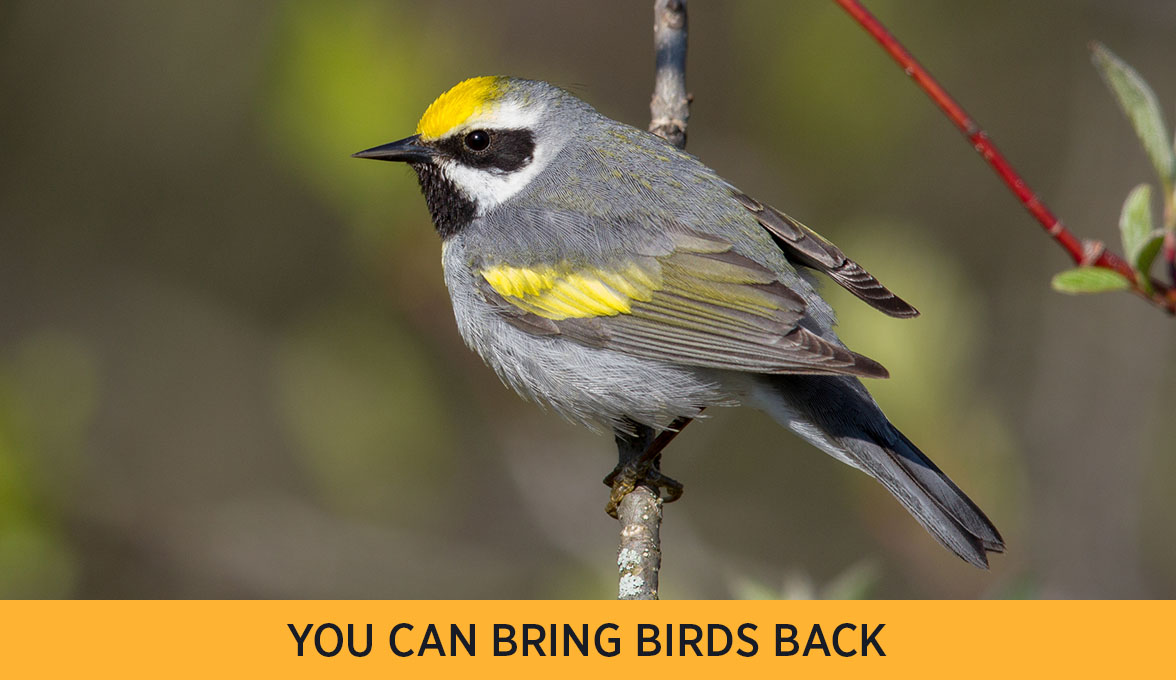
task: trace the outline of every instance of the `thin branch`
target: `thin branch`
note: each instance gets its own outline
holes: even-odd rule
[[[654,92],[651,103],[651,121],[649,130],[680,148],[685,148],[690,98],[686,90],[687,17],[685,0],[654,0],[654,35],[656,72]]]
[[[1163,244],[1163,255],[1167,266],[1169,279],[1176,285],[1176,230],[1168,229],[1165,233]]]
[[[654,92],[651,102],[651,119],[650,130],[680,148],[685,147],[690,98],[686,91],[685,70],[687,43],[686,0],[654,0],[654,36],[656,72]],[[621,500],[617,508],[617,515],[621,528],[617,562],[619,572],[618,599],[658,599],[661,558],[660,531],[663,504],[658,492],[640,484]]]
[[[1021,202],[1026,209],[1067,253],[1076,264],[1110,269],[1124,276],[1130,283],[1134,292],[1171,314],[1176,314],[1176,290],[1152,278],[1153,294],[1147,291],[1137,282],[1136,273],[1128,262],[1100,242],[1080,239],[1066,228],[997,149],[986,133],[880,22],[857,0],[834,0],[878,42],[917,84],[945,113],[961,131]]]
[[[657,492],[644,485],[640,485],[622,499],[618,507],[618,519],[621,525],[620,542],[617,559],[619,575],[618,588],[618,599],[659,600],[659,573],[661,561],[660,538],[660,527],[663,503]]]

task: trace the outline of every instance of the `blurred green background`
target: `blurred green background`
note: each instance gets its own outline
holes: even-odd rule
[[[349,153],[407,135],[431,98],[468,75],[504,73],[549,80],[574,90],[610,116],[645,127],[652,79],[651,2],[580,3],[371,0],[183,3],[6,1],[0,13],[0,597],[193,597],[534,598],[614,596],[617,525],[602,512],[614,445],[517,399],[460,343],[441,279],[439,246],[410,169],[349,159]],[[830,2],[691,2],[688,82],[695,97],[688,148],[740,187],[820,230],[924,312],[916,321],[892,321],[829,286],[849,345],[889,366],[894,378],[869,385],[890,416],[988,512],[1009,543],[988,574],[974,570],[938,546],[877,483],[817,452],[750,409],[714,413],[673,444],[663,466],[688,492],[666,511],[664,597],[1176,597],[1176,418],[1176,324],[1126,294],[1074,299],[1050,292],[1049,278],[1070,264],[941,116],[861,30]],[[1163,0],[994,1],[872,0],[868,4],[976,116],[1036,188],[1077,233],[1117,244],[1118,209],[1131,186],[1154,179],[1145,155],[1088,60],[1087,41],[1098,38],[1149,78],[1170,117],[1176,102],[1176,4]]]

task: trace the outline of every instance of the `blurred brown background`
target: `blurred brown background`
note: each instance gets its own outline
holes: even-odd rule
[[[612,117],[644,127],[652,79],[651,4],[370,0],[185,3],[7,1],[0,12],[0,597],[612,597],[617,524],[602,512],[614,445],[517,399],[460,343],[440,275],[438,243],[409,169],[349,159],[349,153],[407,135],[430,100],[462,77],[505,72],[566,85]],[[688,148],[746,191],[817,227],[924,312],[917,321],[891,321],[829,286],[850,346],[887,364],[894,378],[870,386],[890,416],[989,513],[1009,543],[989,574],[975,571],[938,546],[878,485],[807,446],[757,412],[733,409],[692,427],[668,452],[664,468],[688,486],[684,500],[666,509],[664,597],[1176,597],[1176,420],[1176,324],[1126,294],[1072,299],[1050,292],[1049,277],[1069,264],[937,111],[849,18],[829,2],[691,2],[689,85],[695,96]],[[1117,245],[1119,207],[1132,185],[1156,180],[1132,132],[1088,61],[1087,41],[1100,39],[1149,78],[1170,116],[1176,102],[1176,4],[1165,0],[994,1],[872,0],[868,4],[964,103],[1073,230]]]

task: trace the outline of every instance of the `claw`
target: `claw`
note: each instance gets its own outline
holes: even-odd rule
[[[650,488],[665,503],[675,502],[683,495],[684,485],[659,471],[657,467],[660,456],[655,456],[651,459],[641,458],[620,463],[604,478],[603,483],[611,487],[610,496],[605,509],[610,516],[617,519],[617,508],[624,497],[640,486]]]
[[[680,431],[692,421],[684,417],[675,421],[665,430],[658,433],[650,427],[634,423],[631,431],[616,431],[619,463],[602,481],[611,488],[609,500],[605,509],[610,516],[617,518],[617,509],[623,498],[639,486],[644,486],[650,489],[666,503],[676,501],[682,496],[684,488],[682,484],[660,472],[661,452]]]

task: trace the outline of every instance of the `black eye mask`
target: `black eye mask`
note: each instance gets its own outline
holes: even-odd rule
[[[515,171],[527,165],[533,159],[535,146],[534,135],[530,130],[520,129],[501,129],[497,130],[476,130],[463,135],[450,137],[440,142],[437,147],[441,153],[469,167],[506,173]]]

